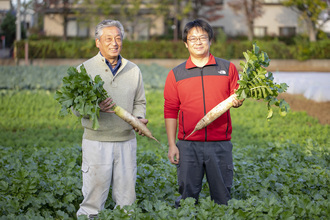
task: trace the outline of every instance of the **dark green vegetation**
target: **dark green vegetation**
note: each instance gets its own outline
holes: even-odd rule
[[[94,79],[89,75],[87,73],[84,65],[82,65],[79,72],[75,67],[69,67],[67,71],[67,75],[63,79],[61,88],[57,90],[54,97],[58,102],[61,106],[60,116],[66,116],[71,112],[71,108],[79,113],[79,120],[87,115],[93,122],[93,129],[97,130],[99,128],[99,124],[98,119],[100,115],[100,108],[98,103],[106,99],[108,95],[106,91],[103,87],[104,82],[100,76],[101,75],[96,75]]]
[[[154,141],[145,137],[138,137],[138,159],[137,202],[131,207],[125,207],[126,210],[133,210],[130,216],[121,209],[112,210],[115,204],[109,199],[105,211],[101,212],[100,219],[245,219],[328,219],[330,215],[329,210],[330,173],[329,168],[330,163],[329,146],[330,127],[321,125],[313,118],[302,112],[291,112],[285,117],[275,116],[270,122],[265,119],[268,110],[265,103],[247,99],[241,108],[231,110],[233,122],[233,134],[235,175],[231,199],[228,206],[219,206],[210,201],[207,184],[204,184],[198,205],[194,205],[194,200],[188,199],[182,202],[182,208],[174,209],[174,199],[178,196],[176,181],[176,168],[167,161],[167,140],[164,127],[162,90],[168,70],[155,65],[141,67],[146,87],[148,127],[163,146],[161,147]],[[70,115],[64,118],[58,118],[60,107],[53,98],[62,78],[66,73],[67,67],[59,66],[55,67],[0,67],[0,137],[0,219],[74,219],[76,211],[82,199],[81,190],[81,143],[82,129],[75,116]],[[279,114],[276,110],[273,114]]]
[[[277,40],[258,40],[258,45],[265,50],[272,59],[295,59],[299,60],[316,59],[330,59],[330,40],[322,40],[315,42],[310,42],[306,39],[302,38],[295,38],[292,43],[287,43]],[[95,55],[98,51],[93,40],[72,40],[64,42],[65,41],[41,40],[29,40],[29,59],[46,58],[69,58],[73,59],[82,58],[89,58]],[[122,55],[128,59],[135,59],[140,58],[144,59],[153,58],[176,59],[186,59],[189,54],[182,41],[172,42],[174,41],[156,40],[152,41],[124,41],[124,46],[122,50]],[[246,40],[242,41],[236,40],[223,40],[212,43],[211,53],[215,56],[227,59],[243,59],[242,51],[245,51],[251,47],[251,42]],[[17,43],[18,51],[18,58],[24,58],[24,53],[25,41],[21,41]]]
[[[267,119],[271,119],[273,114],[272,106],[278,106],[280,110],[280,115],[285,116],[289,110],[289,105],[283,100],[278,100],[277,97],[280,93],[286,92],[288,85],[285,83],[279,83],[281,84],[274,83],[274,78],[272,73],[267,71],[267,67],[269,66],[270,60],[266,52],[260,50],[260,49],[254,42],[252,51],[247,50],[247,51],[243,53],[246,61],[241,61],[240,66],[242,67],[242,71],[240,73],[240,80],[238,81],[239,87],[236,92],[238,99],[253,98],[258,100],[262,99],[267,102],[268,110],[268,114]]]

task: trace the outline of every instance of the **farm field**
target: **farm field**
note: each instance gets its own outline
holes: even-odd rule
[[[174,201],[178,195],[176,181],[176,168],[167,160],[167,140],[163,116],[163,88],[168,69],[154,65],[141,65],[146,90],[148,127],[156,138],[161,142],[161,146],[154,141],[145,137],[138,136],[138,156],[137,201],[130,207],[115,210],[112,200],[108,199],[105,210],[100,213],[99,219],[313,219],[330,219],[330,204],[329,200],[330,184],[330,140],[330,124],[322,124],[315,118],[302,111],[292,111],[285,117],[280,117],[276,111],[272,120],[267,122],[267,107],[265,102],[246,100],[241,108],[231,110],[233,125],[234,182],[231,194],[232,198],[227,206],[215,204],[210,200],[207,183],[204,182],[198,205],[191,199],[186,199],[178,209],[174,208]],[[57,117],[60,107],[54,99],[55,90],[59,88],[62,78],[66,73],[67,66],[31,67],[0,67],[0,149],[1,153],[0,164],[0,219],[75,219],[75,214],[82,200],[81,187],[81,147],[82,127],[75,116]]]

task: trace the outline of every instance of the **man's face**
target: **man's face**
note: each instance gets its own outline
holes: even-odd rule
[[[100,38],[95,40],[96,44],[96,46],[100,51],[103,56],[108,60],[112,60],[117,58],[120,53],[122,49],[122,43],[121,32],[119,28],[115,27],[107,27],[103,29],[103,33],[101,37]]]
[[[187,39],[187,43],[185,43],[185,45],[189,52],[191,57],[198,58],[202,58],[206,56],[209,56],[209,52],[211,43],[209,40],[208,33],[200,28],[195,28],[197,27],[193,28],[188,32]]]

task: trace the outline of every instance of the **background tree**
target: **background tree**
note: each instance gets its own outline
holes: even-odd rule
[[[32,9],[32,5],[33,1],[29,1],[23,0],[25,1],[21,2],[21,6],[23,21],[23,25],[25,30],[28,30],[29,27],[27,25],[27,18],[26,18],[28,10],[31,9]]]
[[[137,0],[133,1],[131,0],[127,0],[121,3],[120,14],[120,19],[126,26],[131,36],[130,37],[131,40],[137,40],[137,33],[147,28],[147,39],[151,36],[150,31],[153,26],[153,21],[154,23],[155,18],[162,17],[166,20],[170,13],[170,7],[173,3],[173,0],[159,0],[147,1]]]
[[[178,24],[175,21],[175,17],[177,17],[177,12],[175,8],[176,2],[180,2],[182,0],[152,0],[154,1],[149,1],[149,3],[147,7],[150,8],[156,17],[162,17],[164,18],[165,28],[165,32],[162,36],[169,36],[168,30],[166,28],[174,24]],[[177,25],[175,29],[171,28],[171,31],[170,35],[174,37],[172,39],[177,40],[178,33],[177,29]],[[172,15],[174,17],[173,21],[175,22],[171,23],[170,19]],[[173,31],[173,35],[172,35],[172,31]],[[151,29],[151,24],[150,27]]]
[[[263,1],[264,0],[233,0],[226,3],[234,10],[235,14],[242,14],[244,15],[244,19],[248,28],[248,40],[252,41],[254,36],[254,22],[256,18],[261,17],[264,12],[262,7]]]
[[[125,27],[127,34],[128,39],[133,40],[137,40],[137,32],[141,31],[141,28],[147,28],[149,32],[152,26],[152,23],[155,18],[151,16],[163,16],[169,14],[169,5],[174,4],[169,0],[156,0],[150,1],[134,0],[136,1],[128,0],[96,0],[92,1],[88,0],[76,0],[78,7],[76,10],[76,14],[80,21],[83,21],[87,24],[93,24],[97,23],[105,18],[108,18],[120,20]],[[147,33],[147,37],[150,35]],[[143,24],[145,25],[138,25]]]
[[[44,21],[43,20],[45,12],[46,6],[46,5],[45,1],[33,0],[31,0],[31,5],[32,9],[34,12],[33,19],[34,17],[34,23],[32,27],[30,27],[29,32],[34,37],[40,37],[43,33],[43,25]]]
[[[121,0],[120,14],[119,12],[120,21],[125,21],[127,31],[129,36],[128,38],[132,40],[137,40],[135,33],[139,27],[138,25],[144,17],[138,15],[141,13],[142,15],[142,10],[148,10],[145,8],[141,8],[142,1],[140,0],[131,1],[129,0],[123,0],[122,2]]]
[[[223,17],[223,16],[219,14],[219,10],[220,12],[223,8],[223,4],[224,0],[192,0],[192,8],[191,19],[201,18],[206,20],[210,22],[215,21]]]
[[[182,20],[186,18],[189,20],[193,20],[199,18],[205,19],[207,21],[211,22],[223,17],[219,12],[223,8],[222,6],[223,0],[173,0],[168,3],[173,4],[173,8],[171,17],[173,17],[173,40],[177,41],[181,32],[181,26]]]
[[[192,12],[193,8],[193,0],[170,0],[169,3],[169,5],[173,5],[173,10],[172,8],[171,13],[168,17],[169,22],[170,20],[172,30],[173,32],[173,40],[176,41],[181,37],[181,31],[182,33],[181,26],[182,20],[188,16]],[[173,19],[173,20],[171,19],[172,17]]]
[[[1,29],[3,32],[2,34],[5,36],[6,42],[5,41],[6,45],[4,46],[8,47],[11,47],[15,39],[16,33],[16,24],[15,26],[16,19],[15,14],[13,11],[9,11],[6,15],[4,19],[1,24]]]
[[[283,3],[285,6],[292,7],[290,8],[299,14],[300,14],[302,19],[306,22],[309,36],[309,41],[314,42],[317,40],[316,35],[317,37],[317,32],[320,26],[318,23],[319,19],[319,15],[325,10],[327,9],[327,1],[323,0],[284,0]]]
[[[71,13],[71,9],[72,5],[70,0],[62,0],[62,5],[59,5],[59,8],[62,13],[61,13],[63,16],[63,40],[67,40],[67,28],[69,20],[69,16]],[[54,2],[59,2],[57,1],[56,1]]]
[[[78,6],[75,9],[76,16],[80,19],[79,20],[84,22],[89,25],[94,23],[98,23],[99,21],[104,19],[105,17],[109,18],[110,17],[113,19],[119,19],[120,9],[121,5],[123,8],[125,4],[121,4],[122,0],[75,0],[75,4]]]
[[[63,28],[63,40],[67,41],[67,28],[69,20],[70,15],[73,13],[73,7],[72,0],[31,0],[31,4],[35,12],[37,23],[36,27],[33,28],[32,32],[37,32],[37,33],[41,31],[43,26],[43,21],[44,15],[48,12],[61,15],[63,19],[62,20],[61,25]]]

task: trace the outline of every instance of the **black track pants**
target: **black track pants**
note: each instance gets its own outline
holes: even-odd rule
[[[202,186],[202,181],[205,172],[210,191],[211,200],[219,204],[226,204],[230,198],[230,189],[232,185],[233,177],[233,170],[232,149],[233,147],[231,141],[207,142],[185,141],[178,140],[177,145],[180,158],[177,167],[177,171],[179,188],[179,192],[181,195],[176,202],[176,206],[179,207],[179,200],[189,197],[194,197],[197,202]]]

